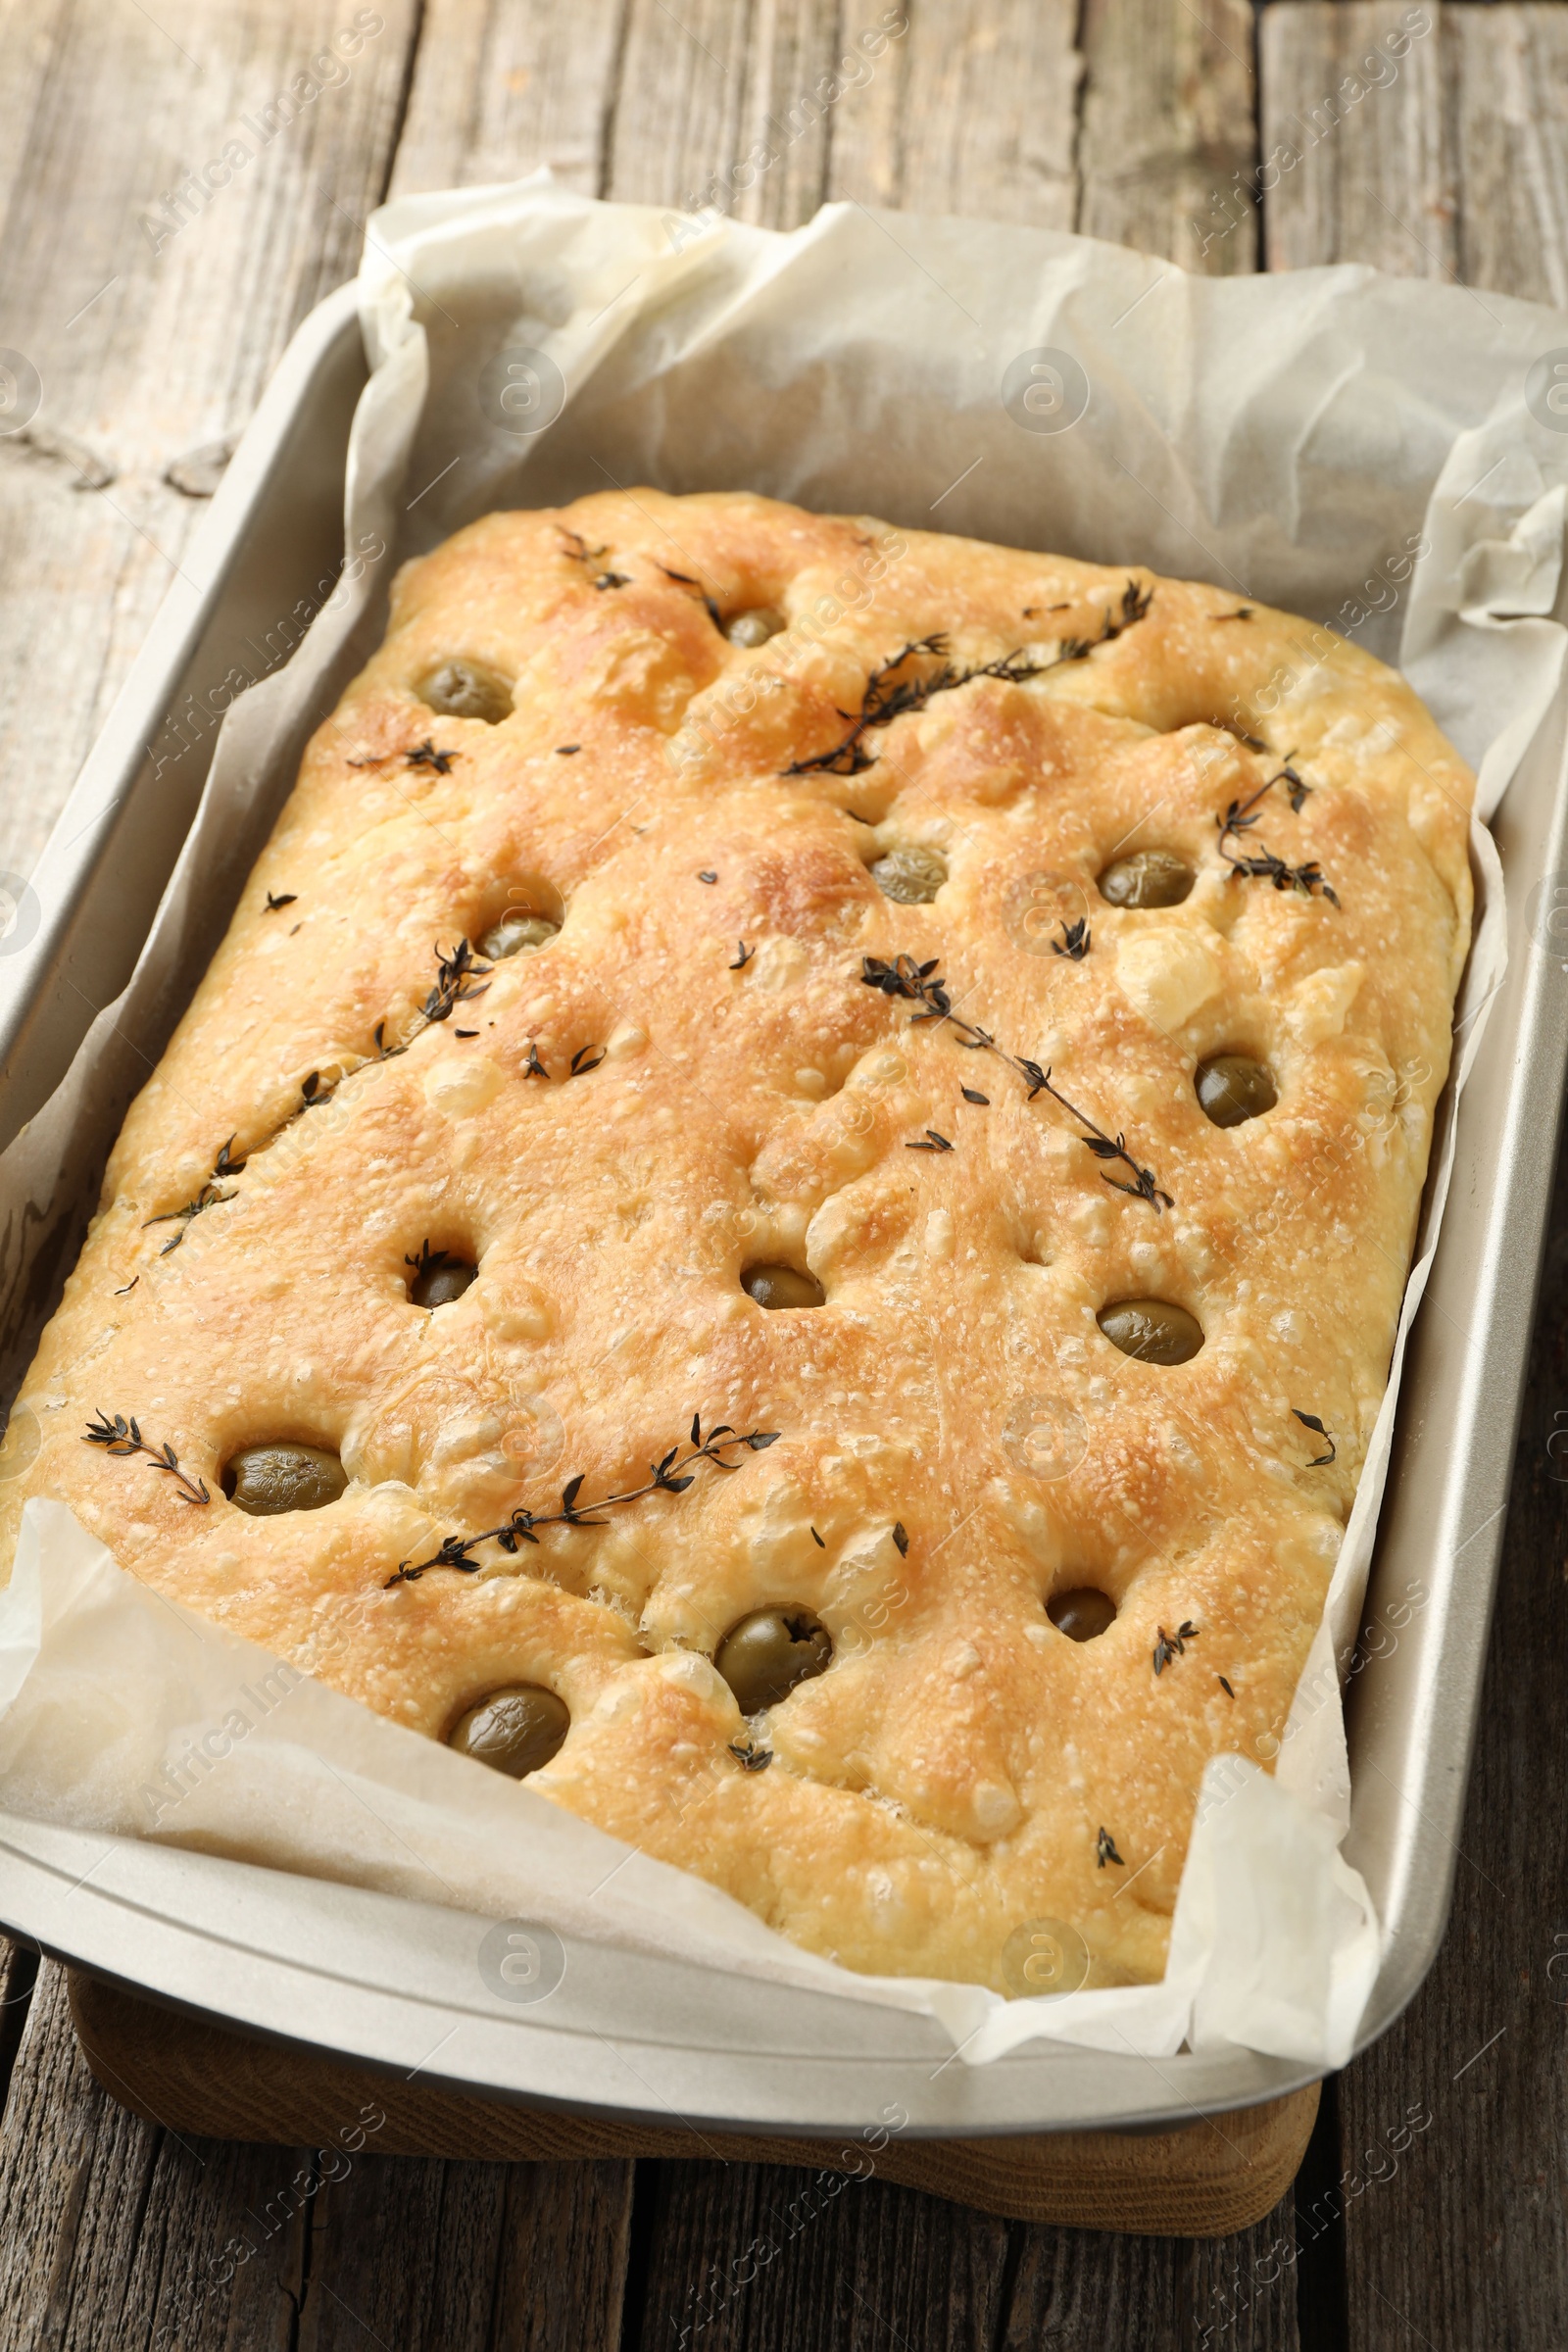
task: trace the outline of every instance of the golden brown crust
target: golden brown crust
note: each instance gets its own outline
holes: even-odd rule
[[[399,575],[386,643],[318,735],[219,955],[115,1150],[100,1213],[24,1391],[45,1433],[24,1494],[60,1494],[136,1575],[431,1736],[495,1684],[544,1681],[571,1707],[572,1733],[535,1788],[734,1893],[789,1935],[857,1968],[1004,1981],[1006,1936],[1043,1916],[1077,1923],[1101,1982],[1158,1975],[1202,1765],[1280,1728],[1316,1621],[1387,1373],[1469,928],[1469,773],[1396,676],[1329,633],[1211,589],[731,497],[637,493],[485,518]],[[399,1561],[554,1499],[574,1471],[590,1497],[638,1482],[693,1414],[783,1434],[772,1449],[508,1558],[385,1589]],[[774,1765],[742,1770],[736,1704],[708,1660],[738,1617],[771,1603],[813,1609],[835,1637],[835,1663],[754,1727]],[[1173,1198],[1170,1209],[1113,1190],[1074,1117],[1005,1065],[860,982],[863,956],[936,959],[962,1017],[1033,1059]],[[866,734],[860,772],[780,772],[842,742],[878,667],[938,631],[956,667],[1024,657],[1036,675],[979,677]],[[218,1491],[228,1454],[266,1437],[340,1448],[351,1486],[317,1514],[248,1519]],[[421,1022],[435,956],[522,899],[566,916],[559,939],[505,963],[452,1019]],[[1130,1295],[1172,1298],[1200,1319],[1202,1352],[1169,1369],[1119,1354],[1095,1315]],[[1232,851],[1318,864],[1340,901],[1229,875],[1215,821],[1289,763],[1311,790],[1297,813],[1282,783]],[[1279,1105],[1238,1129],[1210,1126],[1193,1094],[1196,1063],[1234,1049],[1271,1065]],[[1148,845],[1181,852],[1200,877],[1180,906],[1118,910],[1094,886],[1108,857]],[[481,660],[518,683],[502,725],[434,716],[412,686],[449,656]],[[130,1414],[215,1494],[185,1507],[169,1479],[79,1442],[90,1409]],[[476,1284],[434,1315],[410,1304],[405,1257],[425,1242],[478,1258]],[[742,1267],[768,1258],[810,1267],[828,1294],[821,1310],[767,1314],[740,1290]],[[933,905],[893,904],[866,871],[881,852],[936,849],[950,875]],[[1086,1583],[1119,1604],[1108,1633],[1077,1644],[1047,1620],[1051,1592]],[[712,626],[702,589],[724,610],[779,606],[790,631],[744,653]],[[1154,1675],[1155,1640],[1187,1621],[1199,1634]],[[1093,942],[1080,961],[1054,951],[1081,915]],[[1129,580],[1148,611],[1113,635]],[[213,1183],[224,1139],[243,1173]]]

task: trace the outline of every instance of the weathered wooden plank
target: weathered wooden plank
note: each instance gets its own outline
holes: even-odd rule
[[[813,214],[822,197],[829,126],[838,106],[854,102],[847,76],[835,71],[835,27],[836,10],[823,0],[685,0],[673,12],[656,0],[630,0],[616,86],[604,192],[618,199],[699,211],[710,206],[727,216],[774,226],[794,226]]]
[[[323,2164],[329,2178],[317,2202],[297,2352],[362,2352],[368,2340],[397,2347],[397,2352],[614,2352],[620,2340],[635,2168],[622,2162],[512,2166],[359,2155],[342,2160],[329,2153]]]
[[[828,194],[906,210],[1071,228],[1077,201],[1073,156],[1081,61],[1075,46],[1076,0],[949,0],[940,8],[913,0],[907,9],[882,17],[873,6],[844,23],[871,26],[907,17],[908,30],[890,39],[868,86],[845,99],[835,115]]]
[[[1250,199],[1257,164],[1250,9],[1242,0],[1085,0],[1082,28],[1086,74],[1079,158],[1082,187],[1075,224],[1081,231],[1174,260],[1185,268],[1219,275],[1256,268],[1256,208]]]
[[[202,508],[163,479],[171,462],[242,426],[292,327],[317,299],[356,268],[364,213],[381,194],[400,107],[415,0],[389,0],[358,14],[339,0],[248,0],[217,12],[187,0],[162,0],[153,15],[128,0],[90,10],[68,0],[4,0],[0,34],[8,107],[0,248],[0,315],[5,345],[21,351],[42,379],[42,399],[29,431],[0,437],[0,869],[27,871],[122,678]]]
[[[1456,206],[1453,161],[1446,126],[1444,51],[1464,9],[1444,11],[1440,0],[1409,8],[1400,0],[1293,0],[1264,10],[1260,20],[1262,186],[1266,264],[1274,270],[1353,259],[1400,274],[1453,279],[1456,260]],[[1515,12],[1497,7],[1482,23],[1483,46],[1500,19]]]
[[[704,2345],[707,2352],[752,2352],[786,2342],[794,2352],[902,2344],[913,2352],[995,2344],[999,2352],[1031,2352],[1042,2343],[1063,2352],[1099,2352],[1109,2343],[1156,2351],[1212,2340],[1246,2352],[1298,2352],[1294,2294],[1290,2285],[1291,2218],[1287,2207],[1247,2232],[1206,2244],[1005,2224],[876,2180],[794,2175],[781,2168],[664,2165],[655,2203],[642,2342]]]
[[[7,2090],[23,2034],[36,1977],[37,1955],[29,1948],[0,1937],[0,2113],[3,2113]]]
[[[634,2172],[630,2163],[513,2166],[380,2157],[374,2152],[381,2116],[372,2082],[355,2086],[318,2149],[250,2145],[194,2137],[144,2123],[104,2096],[77,2051],[59,1971],[46,1964],[26,2019],[0,2138],[0,2352],[96,2352],[106,2342],[163,2347],[222,2344],[227,2352],[332,2352],[374,2339],[413,2352],[612,2352],[619,2340]]]
[[[564,184],[586,195],[603,193],[606,143],[625,0],[578,0],[578,5],[518,8],[505,0],[426,0],[407,109],[391,180],[393,195],[511,180],[546,164]]]
[[[66,2003],[62,1971],[46,1964],[29,2009],[0,2132],[0,2345],[4,2352],[99,2352],[106,2343],[149,2346],[223,2344],[228,2352],[285,2352],[303,2270],[304,2209],[290,2183],[311,2161],[305,2152],[178,2139],[116,2107],[94,2083],[77,2050]]]
[[[1470,7],[1448,6],[1442,19],[1449,108],[1453,122],[1460,197],[1456,265],[1463,281],[1568,308],[1568,15],[1544,0],[1521,6],[1506,0],[1480,17]]]
[[[788,2344],[793,2352],[879,2352],[891,2342],[915,2351],[993,2344],[1004,2304],[1004,2277],[1010,2226],[875,2179],[805,2174],[787,2168],[673,2163],[663,2165],[654,2213],[642,2343],[659,2347],[701,2343],[704,2352],[745,2352]]]
[[[1100,2352],[1108,2345],[1138,2346],[1151,2352],[1213,2346],[1228,2352],[1298,2352],[1297,2307],[1291,2266],[1295,2249],[1290,2199],[1252,2229],[1212,2242],[1152,2237],[1109,2239],[1079,2231],[1021,2229],[998,2352],[1032,2352],[1042,2344],[1060,2352]]]
[[[1568,1384],[1568,1157],[1559,1171],[1548,1262],[1516,1466],[1475,1765],[1461,1838],[1452,1921],[1435,1971],[1412,2008],[1341,2080],[1349,2317],[1353,2352],[1403,2352],[1411,2343],[1543,2345],[1568,2341],[1568,2221],[1560,2186],[1568,2137],[1568,2082],[1563,2063],[1568,1992],[1568,1766],[1559,1730],[1568,1706],[1568,1602],[1562,1567],[1568,1497],[1562,1438]]]

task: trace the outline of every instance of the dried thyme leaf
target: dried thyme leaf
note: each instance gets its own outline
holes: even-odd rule
[[[955,1013],[949,989],[938,974],[938,957],[916,965],[911,957],[900,955],[892,963],[872,956],[862,957],[861,982],[889,996],[915,1002],[923,1008],[911,1016],[911,1025],[926,1021],[947,1022],[959,1032],[959,1041],[967,1050],[990,1052],[1024,1077],[1030,1100],[1041,1091],[1047,1092],[1087,1131],[1081,1139],[1100,1159],[1120,1161],[1132,1171],[1134,1182],[1126,1183],[1102,1171],[1103,1179],[1114,1188],[1151,1204],[1158,1212],[1175,1205],[1172,1197],[1155,1182],[1152,1170],[1139,1164],[1127,1149],[1124,1133],[1111,1138],[1066,1098],[1053,1083],[1051,1069],[1030,1058],[1006,1053],[987,1031]],[[908,1149],[938,1148],[911,1144]]]

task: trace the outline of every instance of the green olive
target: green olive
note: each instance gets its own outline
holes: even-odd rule
[[[251,1515],[268,1516],[318,1508],[338,1499],[349,1481],[337,1455],[322,1448],[295,1443],[271,1442],[244,1447],[231,1456],[222,1473],[223,1494],[239,1508]]]
[[[460,1717],[447,1737],[448,1745],[517,1780],[525,1777],[549,1763],[564,1743],[571,1720],[566,1706],[552,1690],[537,1685],[521,1685],[495,1690]]]
[[[1115,906],[1140,909],[1171,907],[1187,900],[1197,878],[1192,867],[1182,858],[1165,850],[1139,851],[1111,861],[1102,872],[1097,881],[1102,897]]]
[[[1047,1616],[1058,1630],[1075,1642],[1087,1642],[1104,1633],[1114,1621],[1117,1614],[1116,1606],[1107,1594],[1095,1587],[1078,1587],[1053,1595],[1047,1605]]]
[[[423,1264],[410,1285],[410,1299],[416,1306],[432,1310],[461,1298],[476,1278],[476,1267],[437,1251]]]
[[[415,688],[427,707],[444,715],[495,724],[511,715],[514,707],[512,687],[498,672],[483,662],[453,658],[435,666]]]
[[[1195,1356],[1203,1345],[1204,1336],[1199,1323],[1187,1309],[1168,1301],[1145,1298],[1120,1301],[1101,1309],[1097,1319],[1102,1332],[1121,1351],[1142,1361],[1166,1366],[1180,1365]]]
[[[772,607],[759,607],[737,612],[724,623],[724,634],[731,643],[744,649],[756,649],[788,627],[786,616]]]
[[[921,847],[907,847],[895,850],[876,859],[869,868],[870,875],[884,895],[899,904],[911,905],[930,903],[949,876],[946,861],[935,852]]]
[[[480,955],[490,960],[503,960],[523,952],[530,952],[545,946],[558,935],[559,925],[549,918],[531,911],[509,910],[479,939],[478,946]]]
[[[741,1275],[742,1288],[764,1309],[800,1309],[820,1307],[825,1301],[825,1294],[820,1283],[812,1276],[786,1265],[774,1264],[756,1264],[746,1268]]]
[[[1199,1066],[1195,1086],[1200,1105],[1212,1122],[1222,1128],[1232,1128],[1272,1109],[1278,1099],[1272,1075],[1264,1065],[1245,1055],[1229,1054],[1212,1057]]]
[[[779,1703],[798,1684],[822,1674],[831,1662],[834,1648],[828,1632],[814,1616],[805,1610],[769,1608],[750,1612],[734,1626],[719,1644],[713,1664],[730,1688],[743,1715],[749,1716]]]

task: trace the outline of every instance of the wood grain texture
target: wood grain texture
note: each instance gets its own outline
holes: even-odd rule
[[[835,113],[828,191],[834,198],[911,211],[997,220],[1063,229],[1072,227],[1077,203],[1074,153],[1082,61],[1075,45],[1076,0],[909,0],[906,30],[888,50],[870,86],[846,98]],[[847,8],[842,22],[870,25],[881,21],[874,6],[858,18]]]
[[[204,509],[163,479],[169,463],[240,427],[299,318],[356,267],[365,213],[381,195],[398,122],[415,0],[385,0],[371,15],[383,27],[318,78],[310,66],[349,29],[354,11],[337,0],[234,0],[222,9],[160,0],[155,19],[132,0],[8,0],[0,16],[0,87],[8,132],[0,174],[0,341],[23,352],[42,377],[43,399],[28,432],[0,437],[0,868],[28,871]],[[213,164],[228,180],[198,195],[186,176]],[[222,161],[226,143],[252,150],[243,167]],[[187,184],[172,215],[162,199]]]
[[[1082,32],[1087,74],[1079,157],[1083,188],[1075,224],[1080,231],[1173,260],[1186,269],[1215,274],[1244,272],[1257,267],[1256,214],[1250,197],[1256,167],[1251,11],[1245,0],[1085,0]]]
[[[657,0],[630,0],[604,192],[613,197],[691,211],[708,209],[769,226],[794,226],[810,216],[822,199],[830,125],[837,107],[854,102],[855,82],[838,69],[836,10],[824,0],[683,0],[673,11]],[[875,64],[861,54],[854,74],[870,81]]]
[[[1481,1735],[1461,1838],[1452,1923],[1435,1971],[1409,2012],[1342,2078],[1339,2093],[1349,2334],[1355,2352],[1398,2352],[1410,2343],[1545,2345],[1568,2339],[1568,2223],[1560,2190],[1561,2150],[1568,2142],[1568,2091],[1561,2058],[1568,2016],[1568,1779],[1560,1740],[1544,1730],[1561,1722],[1568,1680],[1568,1612],[1562,1570],[1565,1493],[1561,1462],[1546,1450],[1568,1405],[1568,1168],[1559,1171],[1552,1250],[1512,1493],[1499,1600],[1484,1693]]]
[[[1432,0],[1414,12],[1431,29],[1411,34],[1403,0],[1293,0],[1263,11],[1260,27],[1264,244],[1267,267],[1281,270],[1354,259],[1396,274],[1453,280],[1456,266],[1457,201],[1446,97],[1445,52],[1452,18],[1464,14]],[[1489,29],[1504,11],[1489,12]]]
[[[917,2352],[995,2346],[998,2352],[1103,2352],[1108,2345],[1157,2352],[1226,2341],[1238,2352],[1299,2352],[1294,2293],[1288,2289],[1291,2224],[1288,2208],[1232,2237],[1200,2243],[1154,2236],[1110,2238],[1091,2232],[995,2221],[876,2179],[846,2181],[772,2167],[663,2166],[653,2212],[643,2346],[703,2344],[706,2352],[766,2352],[778,2345],[862,2352],[893,2344]],[[1241,2313],[1234,2282],[1267,2270],[1276,2285],[1255,2290]]]
[[[376,2341],[412,2352],[613,2352],[619,2338],[631,2211],[632,2168],[627,2162],[527,2166],[385,2157],[374,2153],[381,2115],[371,2084],[350,2076],[334,2112],[317,2117],[317,2146],[292,2148],[216,2139],[146,2122],[106,2096],[87,2071],[71,2025],[62,1972],[46,1963],[28,2012],[0,2135],[0,2352],[100,2352],[108,2344],[199,2352],[335,2352]]]
[[[1562,2193],[1563,2153],[1568,2141],[1568,1761],[1560,1732],[1568,1696],[1568,1595],[1562,1568],[1568,1506],[1568,1156],[1559,1166],[1552,1231],[1510,1502],[1497,1608],[1483,1697],[1480,1735],[1461,1838],[1451,1927],[1432,1976],[1413,2006],[1340,2081],[1341,2163],[1353,2181],[1343,2190],[1350,2338],[1354,2352],[1404,2352],[1413,2343],[1543,2346],[1568,2342],[1568,2215]],[[1421,2125],[1406,2148],[1398,2142],[1412,2109]]]
[[[1568,15],[1550,0],[1526,5],[1500,4],[1480,17],[1470,8],[1450,4],[1442,18],[1448,99],[1461,198],[1456,239],[1457,271],[1465,283],[1522,295],[1562,309],[1568,306]]]
[[[612,111],[617,57],[627,0],[579,0],[575,6],[516,6],[514,0],[425,0],[406,114],[389,188],[396,197],[445,187],[506,181],[547,165],[565,185],[588,196],[604,193],[606,136]]]
[[[367,2156],[356,2157],[342,2179],[326,2180],[317,2199],[297,2352],[359,2352],[375,2341],[406,2352],[614,2352],[620,2340],[634,2169],[627,2163],[519,2166]]]
[[[682,2163],[662,2166],[655,2206],[641,2343],[658,2349],[700,2342],[704,2352],[762,2352],[762,2347],[833,2347],[833,2352],[879,2352],[892,2343],[916,2352],[993,2344],[1004,2308],[1009,2225],[876,2180],[802,2174],[784,2168]]]
[[[225,2346],[227,2352],[285,2352],[303,2269],[304,2223],[285,2195],[290,2180],[309,2160],[305,2153],[178,2139],[112,2103],[91,2079],[74,2043],[61,1971],[45,1966],[28,2013],[0,2133],[0,2342],[3,2352],[100,2352],[105,2344]],[[255,2238],[261,2258],[238,2259],[239,2244]]]

